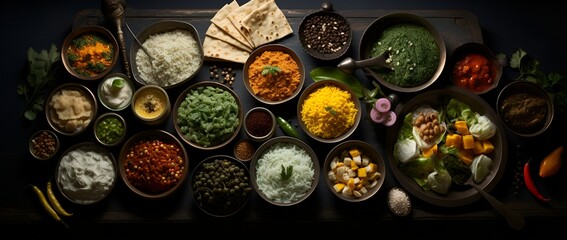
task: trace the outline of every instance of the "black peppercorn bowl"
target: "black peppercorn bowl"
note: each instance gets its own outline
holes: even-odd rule
[[[207,214],[216,217],[227,217],[237,213],[246,206],[250,195],[253,190],[250,180],[250,174],[248,169],[244,163],[231,156],[223,155],[215,155],[206,158],[196,166],[191,176],[190,183],[193,199],[198,207]]]
[[[304,51],[316,59],[325,60],[335,60],[344,56],[350,47],[352,39],[352,31],[349,23],[346,18],[332,9],[332,3],[324,2],[321,10],[312,13],[306,16],[299,25],[299,40]]]

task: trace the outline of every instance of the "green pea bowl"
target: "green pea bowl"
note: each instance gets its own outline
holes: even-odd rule
[[[122,143],[125,138],[127,131],[127,126],[126,122],[124,118],[118,114],[113,112],[108,112],[99,116],[95,121],[93,129],[96,140],[101,144],[105,146],[112,147]]]

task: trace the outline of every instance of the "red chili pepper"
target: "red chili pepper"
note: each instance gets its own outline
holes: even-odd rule
[[[530,192],[533,195],[538,199],[542,201],[547,202],[551,199],[546,197],[545,197],[540,193],[532,179],[529,167],[529,161],[525,163],[523,171],[524,175],[524,181],[527,188]]]

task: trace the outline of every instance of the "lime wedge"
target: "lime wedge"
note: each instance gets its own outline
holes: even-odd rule
[[[120,78],[117,78],[112,81],[112,87],[121,89],[122,88],[125,86],[125,80]]]

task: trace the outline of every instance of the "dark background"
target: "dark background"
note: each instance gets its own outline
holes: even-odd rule
[[[53,42],[59,47],[65,37],[71,30],[76,13],[84,9],[100,9],[100,1],[83,1],[13,1],[3,4],[1,18],[1,49],[0,80],[3,85],[0,89],[0,94],[4,109],[1,132],[3,137],[0,154],[0,207],[3,212],[18,212],[14,215],[6,214],[1,216],[0,223],[3,229],[9,228],[27,236],[42,236],[48,230],[65,233],[65,230],[54,224],[38,205],[30,192],[22,190],[27,183],[43,184],[46,177],[43,173],[52,167],[51,163],[38,162],[29,155],[27,145],[31,133],[39,128],[46,127],[41,118],[34,122],[29,122],[20,116],[24,103],[23,99],[16,94],[16,85],[26,77],[27,51],[30,47],[36,50],[48,49]],[[354,0],[352,1],[333,1],[334,9],[341,10],[465,10],[477,16],[482,30],[484,43],[498,53],[503,53],[509,56],[521,47],[534,57],[540,60],[543,71],[566,74],[567,38],[564,31],[567,27],[564,15],[566,9],[544,1],[419,1],[372,1]],[[398,230],[406,228],[420,230],[441,226],[445,229],[457,229],[464,231],[496,231],[507,227],[499,217],[485,222],[467,221],[469,213],[465,212],[446,221],[429,221],[424,217],[418,222],[407,220],[396,220],[378,223]],[[218,1],[166,0],[154,1],[128,1],[128,7],[134,9],[218,9],[230,1]],[[213,219],[188,225],[183,223],[172,223],[156,220],[156,223],[146,222],[142,224],[123,225],[117,226],[106,222],[100,225],[110,231],[133,227],[162,227],[169,230],[197,231],[199,227],[205,227],[220,224]],[[567,226],[567,220],[565,215],[529,219],[530,233],[546,234],[552,231],[561,232],[558,228]],[[551,143],[550,136],[558,136],[548,133],[543,136],[532,139],[519,139],[523,144],[536,146],[525,151],[532,151],[537,156],[549,151]],[[276,2],[281,9],[319,9],[322,1],[302,0],[280,0]],[[311,222],[304,219],[295,225],[292,220],[277,224],[289,225],[295,228],[308,229],[312,226],[321,226],[323,230],[342,223]],[[514,72],[506,71],[503,76],[503,81],[508,81],[516,76]],[[261,219],[252,223],[267,228],[275,219],[262,223]],[[480,206],[474,205],[483,212],[491,211],[490,205],[484,203]],[[461,220],[470,225],[471,229],[461,226]],[[554,125],[565,120],[559,117],[554,120]],[[116,214],[115,220],[120,222],[120,215],[116,213],[108,213]],[[431,219],[437,219],[437,214],[434,210]],[[20,212],[29,213],[29,218],[24,216]],[[240,6],[247,1],[238,0]],[[527,211],[526,215],[538,215]],[[87,222],[79,226],[87,228]],[[555,129],[563,132],[564,127]],[[441,210],[440,217],[447,211]],[[516,136],[510,136],[513,143]],[[509,161],[513,161],[515,156],[511,156]]]

